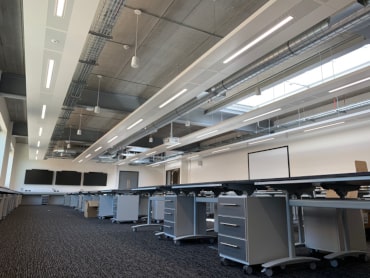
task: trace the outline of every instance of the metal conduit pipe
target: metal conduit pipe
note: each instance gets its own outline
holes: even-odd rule
[[[240,70],[214,86],[207,91],[216,93],[216,95],[222,95],[227,91],[252,78],[259,74],[261,72],[279,64],[280,63],[291,57],[302,53],[326,41],[335,36],[340,32],[347,31],[361,24],[365,21],[369,20],[369,8],[363,8],[354,14],[346,18],[331,26],[329,24],[329,20],[325,20],[316,25],[300,35],[296,37],[259,59],[255,62]]]

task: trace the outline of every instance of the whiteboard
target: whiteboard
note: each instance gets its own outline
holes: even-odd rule
[[[249,179],[260,179],[277,178],[281,178],[290,177],[289,153],[288,146],[276,148],[256,152],[248,153]]]

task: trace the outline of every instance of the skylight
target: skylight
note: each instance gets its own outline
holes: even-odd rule
[[[297,76],[285,80],[270,87],[261,88],[261,94],[250,96],[237,103],[226,108],[225,111],[233,111],[240,110],[241,106],[245,106],[245,112],[256,109],[303,91],[307,89],[332,80],[370,65],[370,47],[370,43],[364,46],[331,61],[313,68]],[[234,108],[235,105],[238,109]]]

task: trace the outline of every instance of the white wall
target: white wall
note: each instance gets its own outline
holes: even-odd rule
[[[203,165],[198,165],[197,159],[188,163],[188,183],[213,181],[232,180],[248,179],[248,152],[253,152],[288,145],[289,149],[290,170],[291,176],[315,175],[340,173],[355,172],[354,160],[362,160],[367,162],[368,166],[370,165],[370,125],[368,121],[345,128],[334,128],[296,135],[290,135],[276,141],[269,141],[264,144],[254,145],[232,152],[225,153],[214,156],[206,157],[201,159]]]
[[[4,186],[5,185],[8,163],[10,147],[12,128],[12,124],[10,121],[7,108],[4,97],[0,97],[0,186]]]
[[[144,186],[159,185],[164,183],[162,170],[150,167],[146,167],[116,166],[112,164],[104,163],[97,163],[93,162],[81,164],[72,162],[72,160],[58,159],[36,160],[28,160],[28,145],[24,144],[16,144],[14,156],[14,161],[11,180],[10,184],[10,188],[19,191],[31,190],[31,192],[51,192],[55,190],[62,192],[90,191],[116,189],[118,188],[118,174],[120,170],[135,171],[139,171],[139,186]],[[108,174],[107,182],[107,186],[81,186],[41,185],[25,185],[24,182],[25,173],[26,169],[44,169],[54,171],[68,170],[72,171],[87,172],[91,171],[98,172],[104,172]]]

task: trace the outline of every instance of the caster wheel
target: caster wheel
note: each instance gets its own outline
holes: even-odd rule
[[[339,264],[337,260],[333,259],[334,260],[330,260],[330,265],[334,268],[338,267]]]
[[[221,258],[220,263],[221,261],[221,265],[225,266],[229,266],[230,265],[230,261],[229,260],[225,258]]]
[[[177,240],[175,240],[174,243],[176,246],[180,246],[181,245],[181,241]]]
[[[251,275],[253,272],[253,268],[250,266],[247,265],[243,266],[243,272],[248,275]]]
[[[270,277],[273,276],[273,270],[271,268],[267,268],[266,270],[265,268],[264,274],[265,272],[266,276]]]
[[[137,228],[132,228],[132,231],[135,232],[137,231]]]
[[[363,262],[368,262],[369,259],[367,255],[365,254],[366,255],[361,255],[360,258]]]
[[[309,268],[312,270],[316,270],[317,266],[316,262],[312,262],[309,264]]]

